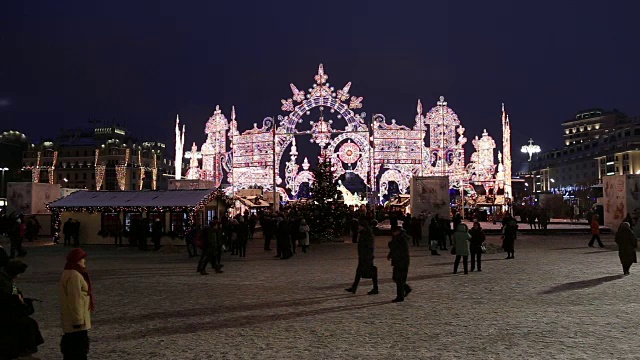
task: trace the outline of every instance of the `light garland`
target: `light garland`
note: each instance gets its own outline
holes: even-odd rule
[[[152,190],[157,190],[157,176],[158,172],[157,163],[157,155],[155,151],[153,153],[153,166],[151,170],[152,172]]]
[[[126,180],[127,168],[130,156],[130,149],[127,148],[125,151],[125,157],[124,164],[120,164],[116,166],[116,176],[119,187],[121,191],[125,190],[126,184]]]
[[[104,179],[106,167],[105,165],[98,165],[99,153],[99,149],[96,149],[95,152],[94,162],[95,172],[96,190],[98,191],[101,189]]]
[[[32,173],[32,182],[35,183],[39,183],[40,179],[40,175],[41,153],[39,150],[37,153],[37,158],[36,165],[31,169]]]
[[[48,176],[49,182],[50,184],[54,184],[55,180],[54,172],[56,163],[57,163],[58,157],[58,151],[54,151],[53,155],[53,159],[52,164],[47,170],[48,170]]]
[[[138,189],[140,192],[143,188],[145,175],[146,168],[143,165],[142,163],[141,150],[139,150],[138,153],[138,164],[139,170]]]

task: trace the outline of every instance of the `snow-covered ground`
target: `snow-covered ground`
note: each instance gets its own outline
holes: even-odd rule
[[[391,278],[391,268],[385,258],[387,237],[378,238],[377,263],[381,280],[381,294],[372,296],[365,295],[371,283],[363,279],[356,296],[343,291],[352,282],[356,263],[356,244],[313,244],[308,254],[299,253],[287,261],[275,260],[273,252],[262,251],[261,239],[252,240],[246,260],[225,255],[225,273],[202,276],[195,272],[196,260],[187,258],[186,252],[142,253],[131,248],[87,247],[89,268],[95,290],[96,304],[91,332],[91,359],[436,359],[554,359],[558,358],[605,359],[638,358],[636,333],[640,326],[640,267],[631,268],[631,276],[623,277],[611,235],[603,236],[607,249],[585,247],[589,236],[550,235],[545,237],[523,235],[516,241],[516,259],[506,261],[502,253],[486,255],[482,273],[452,275],[452,255],[431,256],[426,248],[411,248],[409,283],[414,289],[404,303],[392,304],[395,288]],[[57,246],[31,247],[25,261],[31,266],[18,283],[26,295],[45,300],[36,306],[36,317],[46,341],[37,355],[43,359],[59,359],[60,328],[58,310],[58,281],[67,249]],[[500,242],[496,236],[489,241]]]

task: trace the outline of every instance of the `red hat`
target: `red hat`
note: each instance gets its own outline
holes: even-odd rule
[[[79,248],[75,248],[69,252],[66,259],[68,263],[77,263],[81,260],[85,258],[87,255],[83,250]]]

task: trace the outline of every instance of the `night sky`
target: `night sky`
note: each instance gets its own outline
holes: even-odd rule
[[[560,122],[571,119],[578,110],[594,107],[615,108],[632,115],[640,115],[639,97],[640,31],[637,21],[640,4],[624,1],[560,1],[542,2],[496,1],[441,2],[337,1],[308,2],[262,1],[159,1],[151,2],[118,1],[98,2],[76,1],[7,1],[0,12],[0,130],[20,130],[35,140],[56,135],[59,128],[85,126],[89,118],[119,122],[140,138],[171,142],[176,112],[187,126],[187,143],[204,141],[204,124],[218,103],[229,117],[231,105],[235,105],[241,130],[247,129],[267,116],[282,114],[280,99],[290,98],[289,82],[305,90],[311,86],[319,63],[323,62],[331,84],[337,88],[352,80],[351,95],[364,96],[363,109],[369,116],[377,112],[406,125],[413,125],[418,97],[429,110],[442,94],[459,116],[470,140],[485,128],[500,142],[500,104],[505,103],[512,122],[514,152],[531,137],[545,149],[562,146]],[[345,122],[335,121],[336,128]]]

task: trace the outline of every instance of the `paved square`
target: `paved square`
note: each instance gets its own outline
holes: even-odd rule
[[[198,275],[195,270],[196,261],[187,259],[186,253],[141,253],[130,248],[86,247],[96,300],[90,359],[454,359],[464,358],[487,359],[569,358],[600,359],[640,358],[637,344],[640,321],[640,267],[631,267],[632,276],[623,277],[611,235],[604,236],[606,250],[585,247],[589,236],[523,236],[516,241],[516,260],[503,260],[504,253],[485,255],[482,273],[452,275],[452,255],[430,256],[426,248],[413,248],[409,280],[414,290],[403,304],[391,304],[395,289],[391,279],[391,268],[385,258],[387,237],[377,238],[376,263],[380,272],[381,294],[366,296],[371,281],[363,280],[356,296],[343,291],[352,281],[356,264],[355,244],[334,244],[312,245],[310,253],[297,255],[286,261],[277,260],[261,249],[260,240],[254,240],[246,260],[225,256],[225,274]],[[43,359],[61,359],[58,346],[61,334],[58,311],[58,282],[67,248],[48,246],[31,249],[26,260],[31,266],[18,283],[27,296],[43,299],[35,314],[46,342],[37,355]],[[499,242],[498,237],[489,237],[490,242]]]

